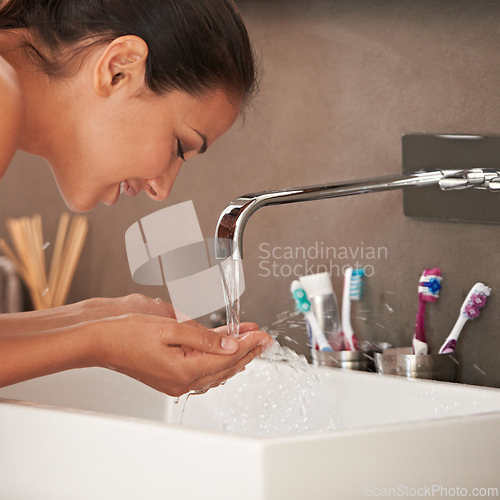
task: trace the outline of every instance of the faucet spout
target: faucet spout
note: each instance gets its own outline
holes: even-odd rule
[[[215,240],[215,254],[218,259],[232,258],[238,260],[243,258],[243,250],[242,246],[244,229],[249,219],[253,213],[264,206],[277,205],[330,198],[406,188],[438,185],[443,189],[460,189],[472,187],[488,187],[489,181],[493,181],[491,189],[497,188],[494,181],[500,180],[500,172],[483,172],[483,183],[478,181],[479,176],[476,168],[474,171],[454,170],[442,170],[420,171],[409,174],[397,175],[328,184],[260,192],[244,195],[231,202],[220,215],[216,229]]]

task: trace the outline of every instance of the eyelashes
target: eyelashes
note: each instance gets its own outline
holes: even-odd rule
[[[185,157],[184,156],[185,152],[179,139],[177,139],[177,157],[181,159],[183,161],[185,161]]]

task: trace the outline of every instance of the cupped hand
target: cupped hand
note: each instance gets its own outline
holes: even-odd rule
[[[148,314],[140,314],[134,313],[95,322],[89,326],[100,332],[99,336],[96,363],[132,377],[160,391],[172,396],[179,396],[190,391],[205,391],[220,384],[244,369],[247,364],[262,353],[273,341],[265,332],[259,331],[256,323],[241,323],[239,338],[229,337],[227,326],[211,330],[194,321],[179,323],[174,319]]]

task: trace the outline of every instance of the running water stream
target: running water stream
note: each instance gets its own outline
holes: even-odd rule
[[[239,334],[240,312],[240,261],[231,257],[222,261],[220,265],[222,271],[221,275],[222,279],[226,308],[227,324],[229,328],[229,335],[237,337]]]
[[[240,310],[240,261],[229,258],[224,260],[221,264],[222,273],[221,273],[225,299],[226,303],[226,319],[230,335],[235,336],[239,336]],[[291,349],[282,347],[276,339],[278,331],[268,331],[268,334],[272,336],[275,340],[272,346],[265,351],[261,357],[270,361],[286,361],[290,363],[295,367],[303,370],[308,367],[307,361],[304,357],[297,354]]]

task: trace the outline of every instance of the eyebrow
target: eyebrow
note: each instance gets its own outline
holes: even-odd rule
[[[203,143],[201,147],[199,148],[198,153],[198,154],[202,154],[206,152],[207,150],[207,140],[205,136],[206,135],[204,135],[198,131],[193,129],[199,136],[202,139]]]

